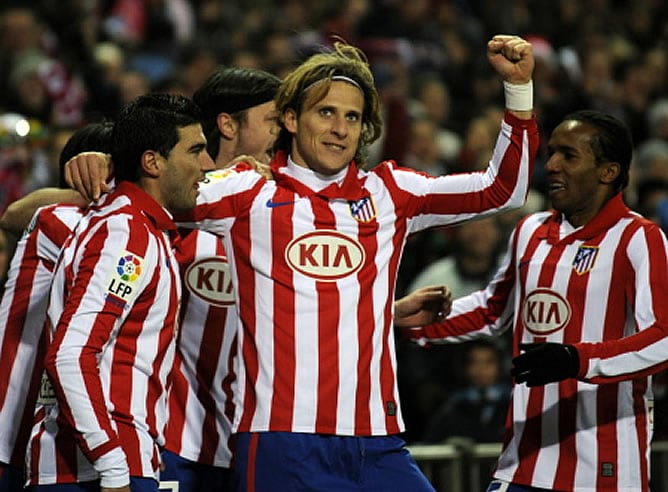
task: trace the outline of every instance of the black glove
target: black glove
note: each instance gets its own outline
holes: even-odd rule
[[[526,382],[528,387],[543,385],[547,383],[560,381],[577,376],[579,369],[579,356],[575,347],[571,345],[548,342],[544,343],[528,343],[519,345],[520,350],[525,352],[513,359],[511,373],[517,384]]]

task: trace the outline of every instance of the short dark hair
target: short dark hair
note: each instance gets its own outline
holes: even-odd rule
[[[114,126],[113,137],[112,158],[115,180],[137,182],[141,176],[141,156],[147,150],[153,150],[167,158],[171,150],[179,141],[178,129],[195,124],[200,124],[201,118],[201,112],[199,108],[192,100],[180,95],[156,93],[148,93],[137,98],[128,104],[122,109]]]
[[[594,110],[579,110],[567,115],[564,120],[578,121],[594,127],[597,131],[597,135],[590,140],[591,147],[597,164],[608,162],[617,162],[621,168],[620,174],[615,183],[617,191],[622,191],[629,183],[629,173],[633,152],[633,142],[630,129],[623,121],[609,114]]]
[[[229,114],[238,121],[243,122],[248,109],[273,100],[282,81],[277,76],[259,69],[236,67],[219,67],[211,74],[194,94],[193,99],[203,112],[202,126],[207,140],[207,151],[214,161],[218,154],[220,144],[217,117],[221,112]]]
[[[59,156],[59,169],[58,186],[63,189],[68,187],[64,177],[64,171],[65,165],[68,161],[79,153],[93,151],[110,154],[112,150],[112,145],[113,123],[110,121],[102,121],[100,122],[90,123],[75,130],[65,144],[62,149]]]

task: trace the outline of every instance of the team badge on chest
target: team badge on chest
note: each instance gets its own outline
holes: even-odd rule
[[[589,272],[594,266],[599,249],[597,246],[580,246],[576,254],[572,265],[574,270],[579,276]]]
[[[349,201],[350,213],[356,221],[363,223],[368,223],[375,219],[377,214],[373,199],[369,196],[355,201]]]

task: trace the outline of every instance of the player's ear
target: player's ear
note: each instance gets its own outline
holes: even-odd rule
[[[284,125],[287,130],[291,133],[296,133],[297,129],[297,114],[295,110],[289,108],[285,110],[281,118]]]
[[[226,113],[219,113],[217,119],[217,123],[218,129],[221,135],[225,138],[229,140],[233,139],[237,133],[238,129],[238,123],[230,114]]]
[[[619,163],[615,162],[607,162],[599,165],[599,173],[601,182],[605,184],[610,184],[616,181],[619,176],[621,172],[621,167]]]
[[[161,171],[163,163],[162,164],[163,159],[159,152],[151,150],[147,150],[142,154],[141,161],[142,169],[146,175],[153,177],[158,177]]]

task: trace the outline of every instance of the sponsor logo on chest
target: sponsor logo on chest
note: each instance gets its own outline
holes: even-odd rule
[[[193,262],[187,269],[184,275],[184,283],[189,292],[204,301],[215,306],[224,307],[234,304],[234,293],[229,266],[226,257],[210,257]]]
[[[522,308],[522,319],[528,331],[537,336],[544,336],[562,329],[566,326],[570,319],[572,311],[566,299],[557,293],[548,289],[536,289],[528,294],[524,300]]]
[[[298,236],[290,242],[285,253],[286,262],[292,270],[304,275],[320,281],[335,281],[354,274],[363,266],[365,259],[365,252],[360,243],[354,239],[335,230],[317,230]]]

